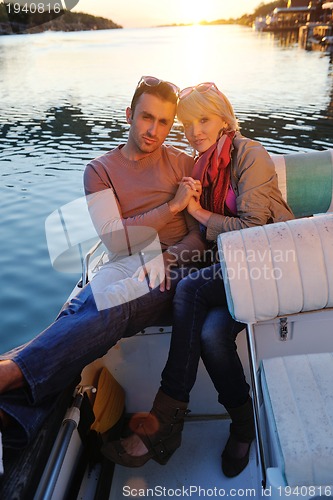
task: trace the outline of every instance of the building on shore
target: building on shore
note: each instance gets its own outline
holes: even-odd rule
[[[323,22],[333,24],[333,2],[324,2],[322,6],[323,14]]]
[[[287,6],[283,8],[275,8],[271,14],[264,19],[256,19],[254,23],[255,28],[266,31],[280,31],[293,30],[298,31],[300,27],[305,25],[308,23],[325,23],[332,24],[333,2],[326,2],[322,0],[289,0]]]

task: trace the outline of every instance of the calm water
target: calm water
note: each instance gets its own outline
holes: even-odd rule
[[[205,81],[215,81],[231,100],[239,117],[244,135],[259,138],[270,152],[283,152],[319,150],[333,146],[333,82],[331,57],[321,52],[306,52],[293,43],[237,26],[215,26],[120,30],[98,32],[56,33],[0,37],[0,189],[1,233],[0,276],[1,280],[0,301],[1,306],[0,351],[30,339],[53,319],[79,276],[57,273],[50,264],[44,230],[45,219],[52,211],[82,195],[82,172],[88,160],[124,141],[127,129],[124,112],[140,75],[155,75],[174,82],[183,87]],[[186,148],[181,129],[176,126],[169,137],[173,144]]]

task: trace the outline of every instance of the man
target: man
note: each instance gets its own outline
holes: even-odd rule
[[[48,328],[29,343],[1,356],[0,367],[0,413],[4,447],[24,447],[35,435],[54,404],[55,396],[76,377],[87,364],[104,355],[120,338],[133,335],[145,327],[155,324],[169,310],[176,284],[184,274],[181,266],[190,264],[192,255],[205,250],[197,224],[184,210],[194,192],[182,179],[191,173],[193,159],[174,148],[163,144],[173,124],[179,89],[173,84],[150,77],[143,77],[136,88],[131,105],[125,112],[130,128],[127,143],[90,162],[85,171],[84,182],[90,214],[97,231],[109,251],[110,261],[80,293]],[[154,258],[143,261],[144,249],[148,249],[149,258],[156,255],[156,239],[160,242],[166,275],[161,279],[159,266],[154,265]],[[130,289],[135,288],[134,294],[114,304],[113,299],[123,289]],[[149,284],[149,293],[142,293],[141,284],[145,278]]]

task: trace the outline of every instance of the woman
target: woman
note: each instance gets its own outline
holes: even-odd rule
[[[252,403],[241,363],[237,353],[235,340],[244,325],[233,320],[228,311],[220,266],[216,263],[190,275],[178,284],[174,301],[174,324],[168,360],[162,374],[161,386],[156,396],[151,412],[146,417],[138,416],[133,418],[130,427],[135,433],[125,440],[106,444],[102,453],[115,462],[132,467],[142,465],[151,458],[164,464],[179,446],[190,393],[195,381],[200,356],[218,393],[218,401],[225,406],[231,418],[230,435],[222,455],[222,470],[227,477],[237,476],[247,466],[251,443],[255,436]],[[186,137],[190,144],[199,154],[193,170],[193,177],[184,178],[183,182],[196,189],[198,195],[192,198],[187,207],[188,212],[198,220],[207,240],[213,249],[218,235],[222,232],[291,219],[293,214],[283,199],[279,190],[273,162],[262,145],[241,135],[233,109],[228,99],[213,83],[204,83],[184,89],[180,94],[177,114],[184,127]]]

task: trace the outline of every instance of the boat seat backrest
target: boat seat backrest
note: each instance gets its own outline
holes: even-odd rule
[[[274,162],[278,177],[278,184],[284,198],[292,209],[296,217],[304,217],[319,213],[332,212],[333,208],[333,150],[325,150],[306,153],[294,153],[283,155],[271,155]]]
[[[227,296],[229,310],[234,318],[240,322],[249,323],[272,319],[279,316],[333,307],[333,213],[250,228],[221,234],[218,239],[219,252]]]

